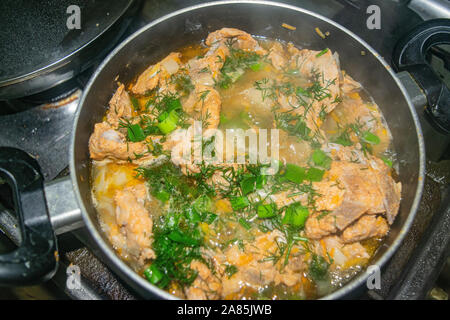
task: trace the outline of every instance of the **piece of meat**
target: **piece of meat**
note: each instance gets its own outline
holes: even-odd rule
[[[380,160],[375,158],[371,158],[370,163],[364,164],[345,161],[333,161],[329,172],[323,182],[313,184],[320,195],[317,200],[319,210],[324,210],[331,211],[322,219],[318,220],[318,215],[314,215],[307,219],[305,231],[307,236],[315,239],[343,230],[366,213],[371,214],[380,214],[385,213],[389,221],[393,221],[398,210],[400,199],[400,195],[401,185],[395,183],[387,170],[388,167]]]
[[[306,204],[307,202],[307,194],[302,194],[292,195],[292,191],[282,191],[277,193],[269,195],[270,200],[274,203],[275,203],[278,208],[282,208],[282,207],[290,205],[294,203],[301,202],[299,203]]]
[[[341,238],[344,243],[349,243],[363,240],[374,237],[378,237],[380,238],[385,236],[389,230],[389,225],[383,217],[379,216],[369,215],[365,215],[358,220],[353,224],[346,228],[343,232]]]
[[[177,52],[172,52],[165,58],[158,63],[147,68],[138,78],[132,89],[131,89],[133,93],[143,95],[149,91],[155,88],[159,85],[161,81],[165,80],[177,71],[180,64],[181,64],[180,60],[181,54]]]
[[[217,79],[221,69],[222,68],[226,58],[229,54],[228,48],[223,44],[215,45],[210,48],[204,57],[199,58],[199,57],[194,58],[188,61],[186,65],[191,79],[194,84],[198,84],[212,86],[215,84],[215,79]]]
[[[161,143],[163,136],[148,136],[143,142],[127,142],[123,133],[117,130],[114,130],[107,122],[104,122],[95,124],[94,131],[89,140],[89,149],[91,159],[98,161],[109,159],[119,163],[128,162],[142,166],[148,166],[166,157],[164,154],[155,157],[150,151],[154,144],[161,144],[164,151],[171,150],[174,144],[173,140],[171,140],[171,136],[165,137],[166,141]]]
[[[361,90],[362,87],[360,83],[356,81],[349,75],[342,71],[341,74],[341,79],[340,84],[341,90],[343,95],[347,95],[350,93]]]
[[[383,196],[383,204],[386,216],[388,221],[390,225],[394,222],[395,218],[398,213],[400,205],[401,197],[402,186],[400,182],[396,183],[392,177],[390,172],[391,168],[386,165],[382,160],[375,157],[370,157],[370,163],[371,167],[379,173],[375,175],[378,182],[379,188]],[[368,213],[378,213],[372,211]]]
[[[331,205],[323,210],[332,210],[332,214],[336,216],[336,225],[341,231],[347,226],[358,218],[364,213],[368,211],[375,213],[379,213],[383,212],[383,195],[380,190],[377,177],[380,172],[375,170],[368,165],[346,161],[333,161],[328,175],[328,179],[337,183],[339,187],[344,189],[345,193],[341,205],[334,210]]]
[[[353,93],[349,95],[344,95],[341,103],[338,108],[335,109],[334,114],[335,118],[339,119],[339,125],[343,126],[356,123],[363,123],[363,130],[369,130],[376,133],[378,129],[384,128],[382,119],[382,115],[376,105],[372,103],[366,103],[362,100],[361,96],[357,93]]]
[[[366,202],[360,201],[358,197],[353,194],[348,195],[350,196],[345,196],[340,206],[333,210],[332,214],[335,218],[335,224],[339,230],[343,230],[345,228],[361,216],[368,211],[368,206],[371,206]]]
[[[271,62],[274,67],[278,70],[282,70],[286,66],[288,62],[288,58],[283,47],[280,42],[275,42],[269,50],[268,58]]]
[[[334,210],[341,205],[344,199],[345,189],[339,186],[339,185],[336,181],[324,180],[326,181],[313,182],[313,187],[316,192],[319,196],[317,198],[315,202],[315,207],[317,211],[328,210]]]
[[[123,84],[120,84],[115,93],[109,102],[109,108],[106,114],[106,120],[109,124],[115,128],[117,128],[119,124],[119,118],[129,119],[132,115],[133,109],[130,97]]]
[[[338,230],[336,225],[336,221],[335,216],[329,214],[323,213],[315,213],[308,218],[305,225],[305,231],[308,238],[315,239],[319,239],[324,237],[330,234],[336,233]]]
[[[220,122],[221,100],[220,95],[213,87],[197,84],[194,91],[191,94],[191,95],[183,105],[183,110],[195,119],[202,121],[202,126],[205,130],[208,129],[216,129]]]
[[[325,53],[318,51],[305,49],[301,50],[297,49],[292,44],[288,44],[288,52],[292,54],[291,63],[298,67],[300,73],[309,78],[313,77],[317,77],[317,80],[328,95],[328,97],[324,97],[321,101],[315,102],[314,108],[315,110],[324,104],[326,113],[330,113],[336,106],[335,99],[340,96],[340,71],[339,64],[334,54],[328,49]]]
[[[323,122],[324,114],[330,113],[337,105],[339,100],[336,98],[340,97],[340,73],[339,64],[335,55],[332,54],[330,50],[323,52],[305,49],[300,50],[289,43],[287,50],[291,57],[288,66],[292,69],[297,69],[302,76],[316,83],[310,82],[310,85],[321,86],[313,90],[313,96],[306,95],[299,97],[295,92],[288,95],[281,93],[278,94],[277,101],[280,107],[280,112],[290,112],[301,116],[310,130],[317,135],[318,139],[324,139],[324,135],[320,128]]]
[[[233,47],[236,48],[248,51],[253,51],[258,54],[263,55],[267,53],[252,36],[244,31],[238,29],[232,28],[223,28],[209,34],[205,42],[207,46],[212,46],[220,44],[225,44],[228,39],[234,39]]]
[[[114,197],[114,202],[116,206],[116,222],[120,229],[121,234],[125,237],[126,243],[121,247],[135,257],[138,262],[142,265],[146,260],[156,258],[151,246],[152,242],[152,232],[153,222],[149,214],[144,205],[147,194],[146,188],[144,184],[141,184],[126,188],[117,191]]]
[[[306,112],[306,122],[311,131],[321,127],[323,120],[323,111],[327,114],[331,112],[336,107],[338,103],[337,97],[340,97],[340,73],[339,64],[335,55],[328,49],[325,53],[318,51],[305,49],[299,50],[289,43],[288,48],[288,52],[292,55],[290,64],[296,67],[302,75],[318,82],[321,87],[320,91],[315,93],[316,97],[312,102],[310,107]],[[304,108],[298,108],[297,112],[305,113]]]
[[[222,282],[223,288],[222,293],[223,297],[228,298],[239,292],[245,287],[257,290],[264,286],[271,284],[277,285],[281,283],[291,287],[301,281],[301,275],[304,270],[304,265],[302,255],[296,255],[297,248],[292,248],[289,263],[281,270],[280,265],[285,261],[281,258],[274,266],[274,262],[267,258],[270,256],[278,253],[278,248],[277,241],[284,241],[282,234],[276,230],[256,237],[253,241],[244,244],[244,248],[236,244],[232,246],[223,252],[222,257],[217,259],[222,263],[226,265],[230,264],[236,266],[237,272],[230,277],[225,274],[222,278]]]
[[[194,270],[198,272],[197,278],[194,281],[189,287],[185,288],[185,294],[188,300],[208,300],[219,299],[222,287],[222,285],[220,281],[204,263],[196,260],[191,262],[190,267]]]
[[[331,154],[331,159],[336,160],[354,162],[362,164],[367,164],[367,158],[362,150],[362,147],[360,143],[356,143],[355,145],[351,146],[343,146],[339,144],[333,143],[328,143],[323,147],[323,151]]]
[[[143,154],[148,151],[148,146],[142,142],[126,142],[125,136],[120,132],[113,129],[110,125],[105,122],[95,124],[94,131],[89,140],[89,150],[91,159],[96,160],[102,160],[106,158],[110,158],[120,160],[136,159],[136,155]]]

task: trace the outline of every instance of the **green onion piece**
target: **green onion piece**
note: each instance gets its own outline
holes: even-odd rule
[[[255,190],[255,186],[256,178],[254,177],[249,177],[243,179],[240,184],[243,196],[244,195],[246,195],[254,191]]]
[[[267,182],[267,175],[259,175],[256,179],[256,189],[262,189]]]
[[[389,159],[383,156],[380,157],[386,165],[392,168],[393,164],[392,160]]]
[[[143,130],[140,126],[139,124],[131,124],[127,126],[127,131],[129,140],[133,142],[136,142],[143,141],[146,137]]]
[[[168,108],[167,111],[169,112],[182,109],[182,106],[179,98],[175,98],[177,99],[170,99],[167,104]]]
[[[156,193],[155,197],[161,201],[164,202],[168,201],[170,197],[170,195],[167,191],[163,190],[161,190]]]
[[[251,119],[249,113],[244,111],[241,111],[239,115],[241,119],[245,120],[249,120]]]
[[[250,66],[250,68],[251,70],[256,72],[257,71],[261,70],[262,65],[260,64],[262,63],[256,63]]]
[[[297,204],[293,204],[295,205],[292,205],[286,209],[285,215],[282,220],[283,224],[285,224],[290,225],[297,228],[303,228],[307,219],[309,216],[309,212],[308,208],[305,207]]]
[[[238,220],[242,227],[243,226],[246,230],[250,230],[251,228],[251,224],[243,218],[239,218],[239,220]]]
[[[158,125],[159,130],[160,129],[163,134],[168,134],[174,130],[176,129],[178,120],[179,118],[177,113],[173,110],[167,115],[161,114],[164,115],[164,118]]]
[[[286,167],[285,173],[283,177],[288,180],[295,183],[301,183],[305,178],[306,177],[305,172],[305,168],[300,167],[294,164],[287,164]]]
[[[231,120],[229,119],[224,115],[221,114],[220,117],[220,124],[225,124],[229,122]]]
[[[203,221],[207,223],[208,225],[214,222],[217,217],[217,215],[213,213],[209,212],[206,212],[204,215]]]
[[[324,168],[329,169],[331,164],[331,158],[323,151],[319,149],[315,149],[312,154],[311,159],[315,165],[320,166]]]
[[[234,211],[235,210],[239,210],[248,207],[250,204],[248,199],[246,198],[248,197],[241,196],[239,197],[235,197],[229,200]]]
[[[157,284],[163,277],[164,276],[162,272],[154,265],[153,264],[145,270],[144,273],[145,278],[151,283],[153,284]]]
[[[349,135],[346,131],[332,141],[334,142],[341,145],[345,146],[349,146],[353,145],[353,143],[350,139]]]
[[[322,181],[323,176],[325,172],[325,170],[323,170],[316,168],[312,167],[311,169],[310,167],[306,173],[306,178],[307,180],[317,182]]]
[[[310,92],[309,94],[308,91],[299,86],[300,87],[296,87],[296,95],[301,96],[310,96]]]
[[[375,145],[379,144],[380,142],[380,138],[376,135],[370,132],[371,131],[366,131],[362,133],[362,138],[364,142],[369,143]]]
[[[161,122],[166,119],[169,115],[169,113],[165,111],[158,116],[158,120]]]
[[[207,196],[206,195],[202,195],[196,199],[193,203],[193,206],[198,212],[203,213],[212,210],[213,204],[212,200]]]
[[[273,206],[269,204],[270,205],[258,205],[257,209],[257,213],[259,218],[270,218],[275,216],[276,214],[273,209]]]
[[[198,245],[198,241],[189,237],[185,235],[179,231],[178,230],[174,230],[169,233],[168,236],[169,239],[175,242],[182,243],[188,245],[195,246],[193,245]]]
[[[200,222],[202,220],[200,215],[196,210],[192,208],[193,209],[187,210],[186,210],[185,214],[188,220],[194,223]]]
[[[316,57],[319,57],[323,55],[328,52],[329,49],[327,48],[323,50],[317,54],[316,53]]]

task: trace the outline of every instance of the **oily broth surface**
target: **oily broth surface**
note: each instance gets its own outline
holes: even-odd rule
[[[261,70],[254,72],[248,71],[242,76],[228,89],[218,89],[222,102],[220,130],[226,129],[273,128],[275,120],[268,100],[264,101],[259,91],[254,88],[254,83],[265,78],[274,79],[280,78],[282,74],[269,64],[264,64]],[[136,176],[136,166],[131,164],[117,164],[107,161],[93,162],[92,173],[92,193],[102,230],[111,238],[121,232],[114,219],[115,212],[114,199],[115,192],[126,187],[142,183],[143,179]],[[373,147],[373,154],[377,156],[392,154],[392,137],[379,108],[369,96],[362,98],[357,92],[344,97],[342,102],[325,118],[322,128],[328,138],[335,137],[341,126],[361,118],[362,113],[364,123],[371,123],[371,129],[380,139],[380,143]],[[343,285],[368,264],[368,258],[358,261],[351,261],[352,266],[344,270],[330,270],[331,281],[322,283],[313,283],[305,273],[302,277],[302,289],[299,293],[299,287],[288,287],[282,284],[276,286],[270,285],[257,291],[244,286],[240,292],[224,298],[231,299],[305,299],[313,299],[328,294]],[[249,231],[230,216],[232,208],[221,199],[214,199],[213,212],[218,215],[217,223],[212,226],[201,222],[200,227],[205,236],[205,245],[211,248],[222,247],[232,239],[252,240],[263,233],[255,227]],[[311,155],[312,150],[309,144],[280,131],[280,160],[285,163],[293,163],[301,166],[306,164]],[[205,53],[205,47],[201,44],[184,47],[179,51],[182,55],[182,62]],[[164,212],[158,200],[151,200],[145,204],[154,222]],[[121,257],[137,272],[142,274],[143,268],[131,260],[124,248],[115,248]],[[369,239],[361,243],[372,256],[383,241],[381,239]],[[363,99],[363,113],[360,109],[356,115],[351,108]],[[273,41],[258,39],[266,49]],[[172,285],[168,291],[177,295],[180,290]],[[297,85],[307,83],[308,79],[295,79]],[[141,105],[145,104],[147,98],[143,97],[138,99]]]

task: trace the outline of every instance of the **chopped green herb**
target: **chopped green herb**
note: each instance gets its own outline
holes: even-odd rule
[[[300,167],[294,164],[287,164],[286,167],[285,173],[283,177],[284,178],[292,182],[297,183],[301,183],[306,177],[306,172],[305,168]]]
[[[328,52],[329,49],[327,48],[321,51],[317,54],[316,53],[316,57],[319,57],[323,55]]]
[[[249,199],[248,201],[247,197],[241,196],[239,197],[235,197],[231,199],[230,200],[231,205],[233,209],[233,210],[237,211],[245,208],[249,206],[250,204]]]
[[[261,63],[257,63],[250,66],[250,68],[251,70],[256,72],[257,71],[261,70],[262,66],[262,64]]]
[[[177,112],[173,110],[168,113],[169,112],[165,112],[159,117],[160,123],[158,124],[158,128],[160,129],[163,134],[168,134],[170,133],[177,128],[177,124],[179,119]]]
[[[267,175],[258,175],[256,179],[256,189],[262,189],[267,182]]]
[[[325,171],[314,167],[310,167],[312,168],[309,168],[306,174],[306,179],[310,181],[316,182],[320,182],[322,179],[325,172]]]
[[[380,138],[376,135],[370,132],[370,131],[367,131],[363,132],[361,137],[363,140],[363,141],[371,144],[376,145],[380,143]]]
[[[168,234],[168,238],[175,242],[182,243],[188,245],[199,245],[198,240],[192,238],[178,230],[173,230]]]
[[[393,164],[392,160],[389,159],[383,156],[381,156],[381,160],[388,166],[391,168],[392,168]]]
[[[161,201],[164,202],[168,201],[170,197],[170,195],[167,191],[163,190],[159,190],[156,194],[155,197]]]
[[[243,218],[239,218],[239,220],[238,220],[242,227],[243,226],[246,230],[250,230],[251,228],[251,224]]]
[[[307,219],[309,216],[309,212],[308,208],[297,204],[293,204],[286,209],[285,215],[283,218],[282,222],[285,224],[290,225],[296,228],[303,228]]]
[[[162,279],[164,275],[163,274],[156,266],[152,264],[151,266],[147,268],[144,272],[144,275],[149,282],[156,285]]]
[[[243,196],[244,195],[246,195],[254,191],[255,190],[255,186],[256,178],[252,176],[251,177],[247,177],[242,180],[240,184],[241,186]]]
[[[127,127],[127,129],[128,139],[133,142],[139,142],[145,140],[146,136],[143,130],[140,126],[139,124],[129,124]]]
[[[132,95],[130,95],[130,99],[133,107],[135,111],[139,111],[140,109],[140,107],[138,99]]]
[[[315,254],[313,254],[311,260],[309,264],[309,273],[314,280],[319,281],[317,280],[322,280],[327,276],[328,272],[329,264],[325,259],[325,258],[319,255]]]
[[[238,268],[234,265],[227,265],[225,268],[225,273],[227,274],[228,278],[231,278],[234,274],[238,272]]]
[[[273,205],[267,204],[269,205],[258,205],[257,209],[257,213],[259,218],[270,218],[275,216],[276,214],[276,212],[274,210]]]
[[[314,150],[311,156],[311,158],[312,162],[316,165],[324,168],[329,169],[331,164],[332,159],[323,151],[319,149],[315,149],[317,150]]]

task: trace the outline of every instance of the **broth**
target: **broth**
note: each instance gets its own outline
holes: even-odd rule
[[[340,68],[337,57],[328,48],[321,51],[301,50],[292,45],[272,40],[254,38],[240,30],[224,28],[209,35],[205,43],[189,45],[150,67],[132,83],[119,87],[110,102],[110,108],[102,124],[97,124],[90,141],[92,165],[92,194],[102,228],[121,258],[150,282],[182,298],[195,299],[314,299],[328,294],[345,284],[366,266],[382,242],[398,210],[401,185],[390,176],[395,169],[395,153],[392,148],[392,137],[380,110],[364,89]],[[206,135],[205,129],[217,129],[225,135],[238,130],[254,130],[256,138],[260,139],[261,129],[279,129],[279,142],[278,173],[268,174],[268,163],[250,163],[251,151],[245,151],[245,163],[184,163],[175,158],[173,151],[182,144],[195,144],[195,138],[179,141],[174,138],[177,131],[186,137],[195,125],[194,120],[202,121],[203,131],[200,144],[204,148],[211,144],[216,155],[222,148],[216,135]],[[265,145],[270,147],[276,142],[270,141]]]

